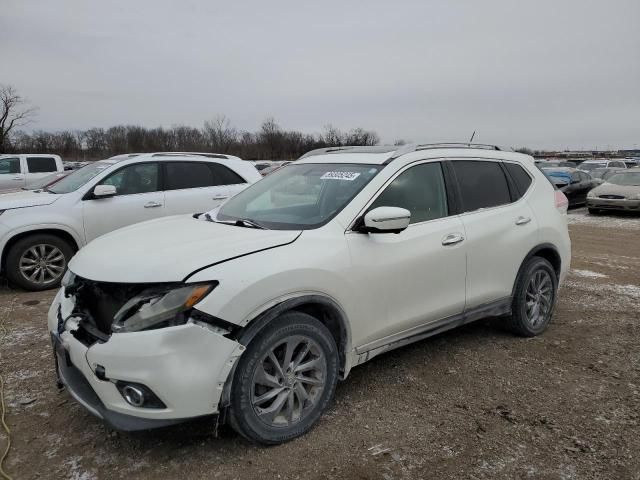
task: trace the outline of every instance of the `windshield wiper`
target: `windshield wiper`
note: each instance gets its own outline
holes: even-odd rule
[[[235,225],[240,226],[253,228],[262,229],[267,229],[267,228],[259,223],[249,219],[241,218],[243,219],[238,219],[235,221]]]

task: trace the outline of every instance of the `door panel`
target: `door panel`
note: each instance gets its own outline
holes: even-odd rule
[[[213,187],[208,187],[165,191],[166,215],[174,215],[192,213],[202,213],[211,210],[226,200],[229,196],[228,186],[217,186]]]
[[[390,233],[368,234],[351,232],[346,235],[356,281],[364,295],[363,299],[372,313],[367,320],[367,325],[357,330],[362,333],[360,338],[354,338],[355,346],[367,348],[389,340],[389,335],[406,333],[410,330],[462,312],[465,304],[466,246],[464,241],[463,224],[458,216],[450,216],[444,177],[440,162],[431,161],[410,166],[398,174],[371,203],[367,211],[379,207],[396,207],[408,209],[411,214],[411,223],[407,229],[397,234]]]
[[[0,190],[17,189],[21,188],[25,186],[25,176],[22,172],[25,170],[21,167],[21,161],[19,157],[8,157],[0,159]]]
[[[381,338],[460,313],[464,310],[465,303],[466,247],[465,242],[445,246],[441,243],[448,234],[463,233],[463,225],[459,217],[455,216],[412,225],[399,234],[368,234],[350,233],[346,235],[353,265],[353,278],[360,289],[365,289],[364,298],[369,305],[368,310],[375,313],[360,330],[366,332],[356,346],[361,346]]]
[[[87,199],[83,201],[83,215],[86,238],[87,242],[99,236],[119,228],[144,221],[158,218],[166,214],[164,205],[165,201],[164,192],[160,191],[159,168],[157,163],[139,163],[126,166],[115,172],[99,184],[115,186],[118,194],[110,198]]]

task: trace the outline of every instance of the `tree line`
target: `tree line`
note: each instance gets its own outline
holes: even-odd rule
[[[132,125],[121,125],[108,128],[94,128],[83,130],[48,132],[40,130],[30,132],[16,131],[5,141],[4,153],[55,153],[67,160],[91,160],[105,158],[122,153],[163,151],[212,152],[236,155],[242,158],[258,160],[269,159],[294,159],[308,151],[317,148],[347,145],[376,145],[380,140],[375,132],[357,128],[345,132],[328,125],[318,134],[282,129],[273,118],[266,119],[257,132],[242,131],[232,126],[227,117],[219,116],[212,120],[205,122],[202,128],[183,126],[148,128]]]

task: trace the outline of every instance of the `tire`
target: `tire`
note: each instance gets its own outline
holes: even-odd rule
[[[558,282],[556,273],[553,267],[546,259],[534,256],[525,263],[518,278],[512,305],[512,313],[510,317],[509,327],[516,334],[527,337],[537,336],[545,331],[549,324],[554,311],[557,295]]]
[[[5,266],[6,276],[9,282],[29,291],[40,291],[58,287],[66,270],[69,261],[74,253],[74,248],[65,240],[55,235],[47,234],[33,234],[19,240],[11,246],[7,254]],[[44,258],[46,263],[35,265]],[[43,269],[40,265],[46,265]],[[29,277],[35,274],[34,278]]]
[[[599,209],[592,208],[588,208],[588,213],[593,215],[601,213]]]
[[[332,400],[337,383],[339,364],[337,348],[333,336],[325,326],[312,316],[299,312],[287,312],[278,317],[262,329],[253,339],[240,359],[232,381],[229,411],[230,424],[238,433],[253,442],[269,445],[280,444],[302,435],[312,428]],[[291,359],[288,365],[309,366],[313,364],[316,368],[290,372],[282,366],[287,359],[287,354]],[[272,358],[279,363],[280,371],[276,366]],[[320,385],[307,383],[313,381]],[[303,354],[308,347],[308,353]]]

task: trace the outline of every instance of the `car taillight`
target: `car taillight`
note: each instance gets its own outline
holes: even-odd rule
[[[555,207],[563,213],[567,213],[569,201],[565,195],[562,191],[557,190],[553,193],[555,193]]]

